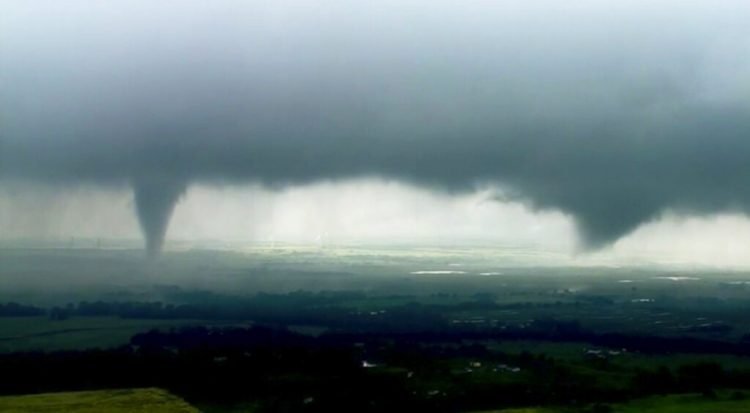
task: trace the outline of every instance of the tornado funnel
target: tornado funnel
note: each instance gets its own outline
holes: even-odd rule
[[[141,179],[133,181],[135,204],[138,218],[145,240],[146,255],[150,259],[156,259],[160,255],[171,216],[175,205],[186,188],[184,182],[166,179]]]

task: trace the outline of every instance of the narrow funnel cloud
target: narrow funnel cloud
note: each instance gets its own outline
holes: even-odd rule
[[[161,252],[170,220],[174,207],[185,190],[185,184],[181,182],[162,179],[138,179],[133,184],[136,209],[139,222],[145,238],[147,257],[152,260],[158,258]]]

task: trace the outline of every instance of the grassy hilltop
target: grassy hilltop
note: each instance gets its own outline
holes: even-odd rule
[[[715,413],[750,413],[750,399],[746,399],[741,392],[722,391],[710,396],[695,394],[681,394],[658,396],[635,400],[623,404],[601,405],[595,405],[579,409],[565,408],[527,408],[474,412],[475,413],[704,413],[708,412]]]
[[[167,413],[198,413],[200,412],[181,399],[163,390],[149,388],[144,389],[113,390],[57,393],[17,396],[0,397],[0,412],[9,413],[42,413],[55,412],[78,413],[121,413],[144,412]]]

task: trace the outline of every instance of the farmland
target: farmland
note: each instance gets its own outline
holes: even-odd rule
[[[750,325],[745,315],[750,306],[748,273],[656,268],[618,268],[599,266],[523,266],[522,254],[484,250],[425,249],[357,247],[320,249],[287,247],[254,247],[247,250],[174,250],[158,263],[144,264],[131,250],[0,249],[2,279],[9,288],[0,289],[0,366],[13,380],[0,380],[0,392],[10,395],[120,388],[164,388],[205,412],[268,411],[379,411],[406,408],[417,411],[456,412],[521,408],[545,411],[590,411],[601,406],[625,412],[660,404],[699,406],[708,402],[725,409],[742,409],[744,393],[750,394]]]

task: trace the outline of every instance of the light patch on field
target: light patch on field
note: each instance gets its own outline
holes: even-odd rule
[[[653,278],[655,279],[668,280],[677,282],[682,281],[696,281],[701,279],[696,277],[678,276],[658,276]]]
[[[409,274],[420,275],[434,275],[455,274],[463,274],[467,273],[465,271],[447,270],[422,270],[418,271],[414,271]]]

